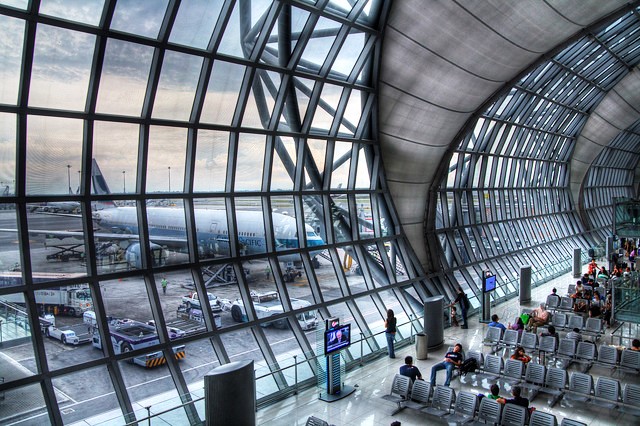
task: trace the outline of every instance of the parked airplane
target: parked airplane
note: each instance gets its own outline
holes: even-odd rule
[[[33,212],[37,211],[58,213],[57,212],[67,213],[71,214],[80,212],[80,203],[75,201],[60,201],[58,202],[46,202],[39,204],[34,204],[30,205],[30,211]]]
[[[138,235],[138,213],[136,207],[117,207],[113,202],[101,202],[99,208],[92,213],[94,221],[105,231],[93,233],[97,239],[115,241],[132,241],[128,250],[139,252]],[[146,208],[150,243],[179,251],[186,251],[187,245],[184,209],[174,207],[150,207]],[[195,214],[196,236],[199,251],[204,254],[226,256],[230,255],[226,210],[196,208]],[[244,255],[266,253],[266,243],[263,214],[261,210],[250,211],[236,210],[236,216],[238,240]],[[284,214],[273,212],[271,216],[275,234],[276,250],[290,249],[299,247],[296,222],[295,218]],[[92,168],[92,179],[94,192],[99,195],[111,194],[106,181],[94,158]],[[28,232],[33,235],[44,235],[61,238],[71,237],[82,238],[84,233],[76,231],[32,230]],[[310,225],[305,225],[307,247],[317,247],[326,244]],[[286,255],[278,257],[281,262],[300,261],[299,255]],[[16,230],[0,229],[0,232],[16,232]],[[310,253],[314,257],[321,250]]]

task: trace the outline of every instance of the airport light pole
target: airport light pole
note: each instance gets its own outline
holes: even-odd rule
[[[68,179],[68,190],[69,194],[72,194],[72,190],[70,184],[70,171],[71,165],[67,165]]]
[[[78,172],[78,192],[77,190],[78,194],[80,192],[81,180],[81,170],[76,171]]]
[[[126,171],[124,170],[122,171],[123,177],[123,193],[126,193]]]
[[[168,192],[171,192],[171,168],[172,167],[168,166]]]

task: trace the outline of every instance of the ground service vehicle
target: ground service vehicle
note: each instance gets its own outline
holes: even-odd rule
[[[116,355],[134,350],[145,348],[159,343],[158,335],[154,326],[142,322],[129,319],[113,319],[109,321],[109,333],[113,349]],[[162,351],[158,351],[134,357],[130,360],[132,363],[149,368],[164,364],[166,360]],[[185,349],[185,345],[176,345],[172,350],[175,358],[179,360],[186,356]],[[95,348],[102,349],[102,344],[99,331],[96,327],[94,330],[92,342]]]
[[[258,318],[264,318],[283,313],[283,308],[278,293],[274,291],[263,293],[259,293],[251,291],[252,302]],[[237,322],[247,322],[248,318],[242,300],[236,299],[234,302],[224,301],[223,306],[225,310],[230,310],[233,319]],[[317,327],[318,320],[315,311],[310,310],[296,315],[296,318],[303,330],[311,330]],[[311,305],[309,302],[298,299],[291,299],[291,304],[293,309],[302,309]],[[279,319],[272,322],[264,323],[264,326],[272,325],[276,328],[288,328],[288,323],[286,319]]]
[[[194,291],[189,293],[188,295],[182,297],[182,302],[189,308],[193,308],[202,309],[200,303],[198,293]],[[220,312],[222,309],[219,299],[211,293],[207,293],[212,312]]]
[[[81,316],[84,312],[92,309],[93,307],[90,289],[87,284],[78,284],[69,286],[53,287],[34,291],[35,301],[42,313],[64,314],[71,316]],[[53,273],[33,273],[33,282],[37,283],[84,276],[83,274]],[[0,287],[8,285],[22,285],[22,276],[20,272],[4,272],[0,274]],[[24,305],[25,301],[22,293],[14,293],[6,295],[0,297],[3,300],[14,303]]]
[[[179,306],[176,312],[176,319],[167,322],[167,327],[171,327],[183,331],[185,335],[190,335],[206,331],[206,328],[202,311],[199,309],[189,307],[184,303]],[[214,316],[214,322],[217,328],[221,328],[221,319],[220,315],[216,314]]]
[[[91,336],[88,331],[88,327],[84,324],[79,324],[77,325],[58,328],[54,325],[51,325],[45,329],[45,335],[52,338],[59,340],[64,344],[78,345],[88,343],[92,341]]]

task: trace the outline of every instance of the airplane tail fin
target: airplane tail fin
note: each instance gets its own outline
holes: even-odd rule
[[[91,171],[92,181],[92,190],[94,194],[99,195],[110,195],[111,193],[105,178],[100,169],[95,158],[92,161],[92,167]],[[102,201],[98,203],[100,209],[109,208],[113,208],[117,206],[111,201]]]

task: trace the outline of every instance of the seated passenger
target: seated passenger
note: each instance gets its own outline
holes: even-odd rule
[[[421,373],[417,367],[413,365],[413,360],[412,356],[405,356],[405,364],[399,368],[399,374],[410,378],[413,383],[416,380],[422,380]]]
[[[634,339],[633,338],[632,344],[630,348],[631,350],[636,351],[640,351],[640,339],[636,339],[638,338]]]
[[[509,327],[510,329],[518,331],[519,335],[520,333],[521,335],[524,330],[524,323],[522,319],[522,318],[519,317],[515,320],[517,321],[513,324],[510,324]]]
[[[488,323],[488,326],[493,327],[497,327],[505,331],[506,329],[505,325],[499,322],[499,318],[497,314],[493,314],[491,317],[492,322]]]
[[[513,355],[511,355],[510,359],[522,361],[525,365],[526,364],[531,361],[531,357],[527,355],[526,354],[523,347],[521,346],[517,346],[514,351]]]
[[[548,322],[550,317],[549,312],[545,308],[545,303],[540,303],[539,307],[533,310],[532,317],[529,321],[529,326],[533,328],[536,332],[538,326],[546,325]]]
[[[575,299],[574,307],[573,308],[574,312],[581,312],[585,313],[588,312],[588,308],[589,308],[587,299],[583,298],[582,294],[579,294]]]
[[[447,352],[445,356],[443,361],[437,364],[432,367],[431,372],[430,382],[432,386],[435,386],[436,376],[437,372],[444,369],[446,370],[446,377],[445,381],[444,386],[449,386],[453,374],[453,370],[456,366],[460,366],[463,360],[462,353],[462,346],[460,343],[456,343],[452,352]]]
[[[480,394],[477,395],[481,398],[486,397],[493,400],[497,400],[502,397],[499,396],[500,389],[499,385],[495,383],[490,386],[490,392],[488,395]]]
[[[576,342],[578,342],[582,341],[582,336],[580,333],[580,329],[576,328],[573,329],[573,330],[567,333],[566,338],[576,340]]]
[[[542,332],[540,335],[541,337],[545,337],[550,336],[555,338],[556,340],[556,347],[558,346],[559,340],[559,335],[556,331],[555,327],[552,325],[550,325],[547,330],[546,332]]]
[[[573,294],[580,292],[580,293],[584,293],[584,287],[581,281],[577,281],[575,288],[575,293]]]
[[[529,401],[527,398],[521,397],[521,388],[518,386],[513,386],[512,391],[513,398],[509,399],[501,398],[497,399],[498,402],[502,404],[514,404],[528,408],[529,406]]]

